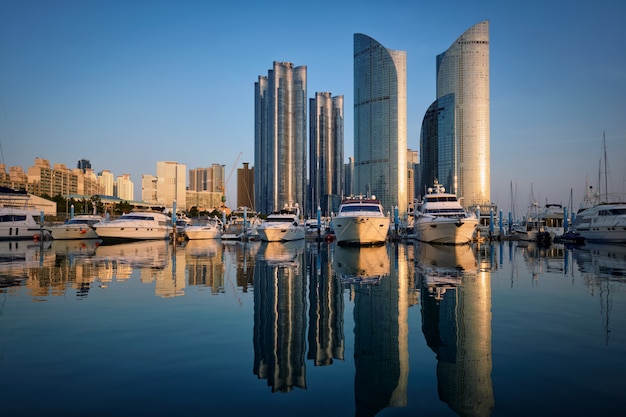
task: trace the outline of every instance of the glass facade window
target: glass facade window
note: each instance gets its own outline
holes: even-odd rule
[[[408,210],[407,195],[407,132],[406,109],[406,52],[387,49],[375,40],[363,34],[354,34],[354,41],[354,187],[354,193],[367,196],[374,195],[380,199],[385,210],[392,212],[397,205],[400,215],[404,215]]]

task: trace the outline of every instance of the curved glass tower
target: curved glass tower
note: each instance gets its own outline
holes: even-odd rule
[[[442,138],[439,136],[439,170],[443,169],[442,162],[449,166],[450,162],[454,166],[452,179],[453,183],[444,184],[449,191],[456,193],[465,207],[490,203],[490,99],[489,78],[490,74],[489,59],[489,21],[483,21],[470,28],[464,33],[443,53],[437,56],[437,99],[442,100],[445,96],[447,102],[453,94],[454,120],[454,147],[445,146],[450,150],[448,155],[442,155]]]
[[[407,154],[406,83],[406,52],[387,49],[375,40],[363,34],[354,34],[354,189],[354,193],[368,196],[374,194],[380,199],[385,210],[392,212],[397,205],[400,215],[407,213]]]

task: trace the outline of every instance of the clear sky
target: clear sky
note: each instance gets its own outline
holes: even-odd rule
[[[444,1],[428,2],[409,0],[363,1],[180,1],[0,0],[0,140],[3,163],[28,168],[37,156],[73,168],[81,157],[90,160],[96,173],[107,168],[116,176],[129,172],[139,199],[142,174],[156,174],[156,161],[171,160],[186,164],[188,169],[224,163],[227,177],[241,151],[236,169],[244,162],[254,163],[254,83],[272,67],[273,60],[307,66],[309,99],[319,90],[345,96],[345,157],[353,156],[353,33],[364,33],[390,49],[407,51],[408,147],[417,151],[423,114],[435,98],[435,60],[465,31],[480,21],[490,20],[491,98],[491,197],[505,213],[510,212],[512,183],[518,212],[526,210],[532,189],[536,201],[568,204],[571,189],[577,206],[587,184],[596,185],[602,153],[602,138],[605,131],[611,191],[626,192],[626,2],[611,0]],[[236,170],[228,183],[228,205],[235,206]]]

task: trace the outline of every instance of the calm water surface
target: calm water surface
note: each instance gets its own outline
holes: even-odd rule
[[[178,246],[156,241],[105,246],[96,241],[0,242],[0,415],[5,416],[161,416],[282,415],[313,416],[621,416],[626,360],[626,246],[589,245],[573,248],[555,245],[545,249],[505,241],[491,245],[448,247],[403,243],[371,248],[346,248],[312,242],[272,243],[230,243],[217,241],[190,241]]]

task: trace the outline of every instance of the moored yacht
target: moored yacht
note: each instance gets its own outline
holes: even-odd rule
[[[36,220],[41,214],[34,210],[11,207],[0,207],[0,239],[5,240],[30,239],[39,239],[43,231],[44,237],[48,232],[42,229]]]
[[[336,215],[331,219],[331,225],[338,244],[355,245],[376,245],[383,244],[386,240],[389,232],[390,218],[385,215],[383,208],[379,200],[374,195],[370,198],[364,198],[360,196],[343,200]]]
[[[98,223],[93,226],[99,236],[103,241],[110,240],[147,240],[168,239],[172,230],[171,222],[171,218],[163,213],[155,212],[130,212],[114,220]]]
[[[104,220],[101,216],[93,214],[95,215],[77,215],[67,221],[66,223],[48,227],[46,228],[51,234],[52,238],[57,240],[74,239],[97,239],[98,236],[95,230],[92,226],[97,223],[101,222]]]
[[[305,229],[299,218],[299,208],[297,204],[293,207],[287,205],[282,209],[269,215],[257,228],[261,240],[269,242],[299,240],[305,238]]]
[[[222,229],[222,224],[219,220],[215,219],[208,219],[210,220],[205,220],[193,222],[182,230],[182,232],[188,240],[203,239],[217,239],[221,237]]]
[[[599,203],[590,207],[579,210],[575,217],[574,223],[572,226],[572,231],[578,234],[588,241],[595,242],[618,243],[626,243],[626,202]]]
[[[478,218],[472,213],[468,212],[462,207],[455,194],[446,193],[444,187],[435,180],[434,187],[429,189],[422,202],[418,204],[414,213],[414,229],[416,238],[420,241],[443,244],[463,244],[468,243],[472,240],[478,225]]]

